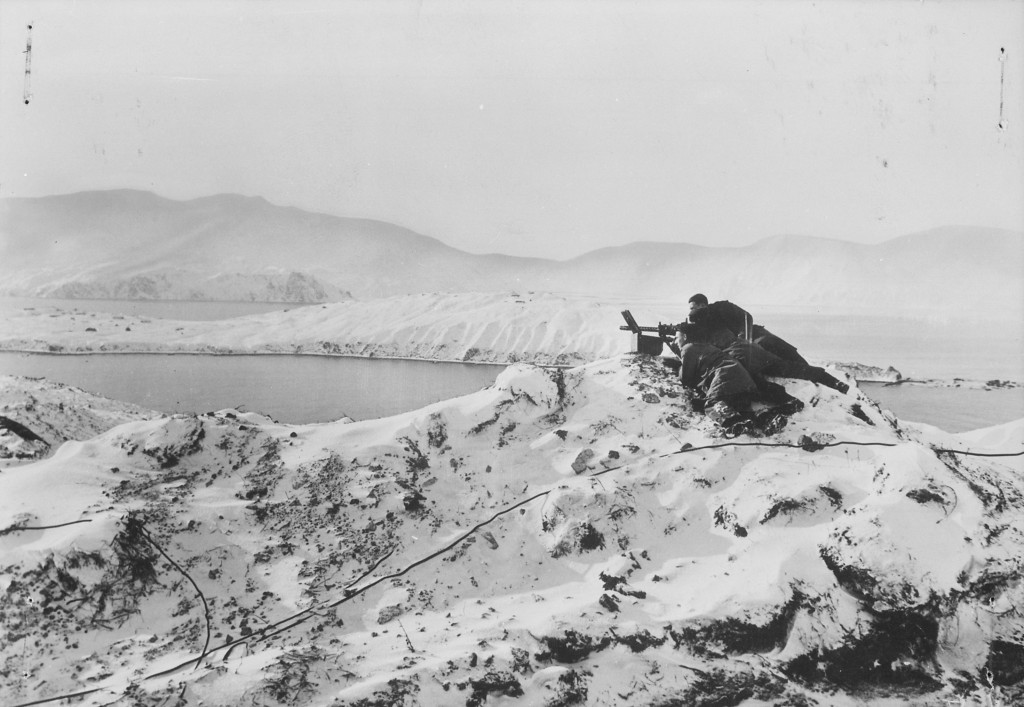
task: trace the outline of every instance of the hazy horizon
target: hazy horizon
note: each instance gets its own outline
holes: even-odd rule
[[[0,196],[33,196],[118,188],[144,189],[177,200],[231,192],[313,212],[393,222],[464,251],[562,259],[639,240],[739,247],[776,235],[803,235],[871,244],[951,224],[1024,231],[1024,93],[1021,80],[1024,4],[1004,1],[871,2],[650,2],[391,2],[150,2],[10,0],[0,8]]]
[[[14,198],[45,199],[49,197],[64,197],[85,194],[111,192],[135,192],[151,195],[174,202],[188,202],[221,198],[236,198],[262,200],[274,207],[294,208],[309,214],[322,215],[346,219],[375,221],[431,238],[457,250],[465,250],[447,241],[444,235],[421,233],[406,224],[350,214],[321,211],[311,211],[290,205],[276,203],[261,195],[254,194],[250,195],[226,192],[201,195],[184,198],[173,198],[152,190],[138,189],[130,187],[99,190],[87,190],[35,196],[5,196],[0,199]],[[533,258],[543,260],[566,261],[601,250],[641,245],[676,245],[715,248],[744,248],[777,238],[807,238],[852,243],[859,243],[854,240],[802,233],[770,233],[746,243],[734,244],[696,243],[683,240],[663,241],[644,239],[629,241],[602,246],[570,256],[559,258],[542,255],[523,256],[499,251],[482,252],[464,251],[475,254]],[[861,244],[868,245],[878,245],[905,237],[925,233],[964,229],[979,231],[1004,231],[1024,236],[1024,230],[1006,229],[976,224],[943,224],[918,231],[894,234],[876,242]]]

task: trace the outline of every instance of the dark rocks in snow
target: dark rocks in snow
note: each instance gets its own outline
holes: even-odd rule
[[[991,643],[986,666],[992,675],[992,682],[996,685],[1006,686],[1015,684],[1024,680],[1024,645],[1021,641],[1014,642],[996,639]]]
[[[589,462],[594,458],[595,454],[592,449],[585,449],[580,451],[571,466],[572,470],[577,474],[580,474],[584,472],[588,469]]]
[[[518,679],[509,672],[490,671],[479,678],[471,678],[468,683],[472,693],[466,701],[466,707],[480,707],[486,703],[490,695],[497,695],[509,697],[521,697],[524,693],[522,686]]]
[[[604,650],[613,643],[610,636],[595,637],[569,629],[561,636],[547,636],[540,638],[547,649],[535,655],[536,660],[543,662],[574,663],[581,661],[593,653]]]
[[[851,635],[838,647],[816,649],[789,662],[785,669],[788,674],[809,683],[815,683],[824,680],[837,686],[856,691],[872,685],[896,686],[922,692],[933,691],[941,687],[934,655],[938,644],[938,624],[935,618],[921,613],[894,611],[875,614],[872,618],[870,630],[860,635]]]
[[[766,653],[783,648],[788,639],[793,620],[798,610],[805,605],[806,598],[800,591],[794,591],[788,601],[772,613],[768,619],[760,623],[735,617],[712,619],[668,629],[676,649],[684,648],[698,654],[705,654],[713,649],[729,654],[743,654]]]

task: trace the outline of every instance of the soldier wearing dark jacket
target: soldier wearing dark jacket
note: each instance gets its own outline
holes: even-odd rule
[[[687,341],[687,331],[696,332],[685,324],[680,324],[676,341],[681,363],[679,375],[683,385],[694,389],[703,395],[705,402],[704,413],[725,428],[747,417],[739,410],[747,407],[759,389],[743,366],[720,349],[705,341]]]
[[[784,340],[776,336],[760,325],[754,325],[751,314],[737,305],[728,301],[718,301],[709,304],[707,297],[698,293],[689,298],[690,312],[690,321],[703,323],[714,331],[720,328],[724,328],[732,332],[734,336],[741,337],[754,342],[783,359],[807,365],[807,361],[799,354],[796,348]]]
[[[709,341],[743,364],[756,380],[758,375],[804,379],[823,385],[845,394],[849,387],[820,367],[810,365],[791,345],[760,327],[752,324],[752,318],[745,310],[728,301],[720,301],[708,305],[705,295],[697,294],[690,298],[691,309],[690,320],[709,330]],[[739,338],[744,331],[751,332],[754,339],[745,341]]]

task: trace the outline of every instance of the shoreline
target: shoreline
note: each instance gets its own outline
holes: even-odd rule
[[[575,364],[541,363],[526,359],[511,361],[497,361],[461,359],[427,358],[411,356],[392,356],[372,354],[335,353],[319,351],[240,351],[236,350],[218,351],[132,349],[124,350],[68,350],[58,351],[22,348],[8,348],[0,344],[0,354],[6,353],[36,356],[129,356],[133,355],[154,356],[196,356],[237,357],[286,356],[420,362],[424,363],[457,364],[504,367],[521,363],[547,368],[568,369],[593,362],[585,360]],[[880,387],[899,387],[958,388],[991,391],[1008,391],[1024,388],[1024,382],[1000,379],[989,380],[956,378],[951,379],[907,378],[895,381],[870,378],[854,379],[859,384],[863,383]],[[842,370],[841,365],[858,366],[855,362],[842,364],[832,361],[825,365]]]
[[[562,364],[545,364],[527,360],[507,361],[496,361],[426,358],[407,356],[396,356],[348,354],[311,351],[296,351],[292,352],[274,351],[202,351],[186,350],[172,351],[150,350],[84,351],[80,350],[70,351],[54,351],[0,347],[0,353],[61,357],[62,356],[120,355],[169,356],[206,356],[229,357],[290,356],[398,361],[411,361],[427,363],[458,364],[505,367],[521,363],[547,368],[560,368],[567,369],[592,362],[586,361],[574,365]]]

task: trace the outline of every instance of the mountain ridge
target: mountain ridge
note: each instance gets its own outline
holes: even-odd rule
[[[505,291],[522,290],[667,297],[703,290],[709,297],[776,305],[809,304],[838,309],[863,302],[865,292],[889,306],[908,310],[950,307],[1011,309],[1009,316],[1024,307],[1024,234],[1001,229],[949,226],[908,234],[873,245],[813,236],[775,235],[745,246],[723,247],[639,240],[629,244],[598,249],[567,260],[470,253],[449,246],[439,239],[383,221],[310,212],[272,204],[261,197],[225,194],[178,202],[138,189],[39,197],[11,197],[0,202],[0,292],[28,296],[57,292],[73,283],[88,290],[112,292],[129,289],[123,282],[141,276],[171,280],[173,272],[189,272],[195,281],[222,271],[249,278],[270,266],[296,272],[361,299],[425,292]],[[154,298],[173,298],[170,284]]]

